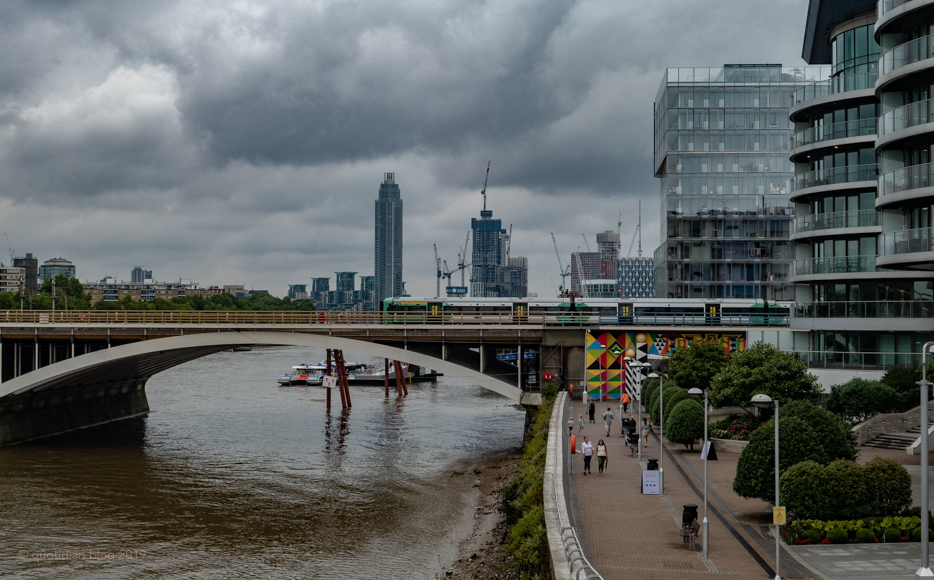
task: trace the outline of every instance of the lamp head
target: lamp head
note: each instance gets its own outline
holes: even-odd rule
[[[769,396],[765,394],[758,394],[753,396],[751,400],[752,405],[759,408],[767,408],[771,406],[774,400]]]
[[[694,399],[699,399],[703,398],[704,392],[699,388],[695,387],[688,390],[687,393],[688,396]]]
[[[647,378],[654,379],[659,379],[660,377],[657,373],[653,372],[647,376]]]

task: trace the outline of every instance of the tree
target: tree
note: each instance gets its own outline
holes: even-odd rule
[[[704,429],[704,412],[703,407],[698,401],[691,399],[684,399],[677,403],[672,410],[665,424],[664,434],[668,440],[676,444],[680,443],[693,450],[693,444],[695,440],[703,437]]]
[[[698,388],[705,390],[710,386],[711,380],[729,363],[729,356],[724,350],[720,342],[713,340],[692,340],[688,346],[679,348],[668,358],[668,374],[680,386],[685,389]]]
[[[827,402],[827,408],[853,422],[862,422],[880,413],[897,411],[903,399],[895,389],[879,381],[862,379],[857,377],[842,385],[834,385],[831,389],[831,395]]]
[[[807,460],[791,466],[781,475],[780,484],[782,502],[798,519],[833,519],[833,507],[831,503],[831,495],[839,491],[830,489],[830,481],[825,466],[811,460]]]
[[[774,502],[775,483],[774,457],[774,418],[751,435],[749,442],[739,457],[733,488],[736,493],[748,498],[759,498],[769,502]],[[804,461],[811,460],[821,464],[827,463],[827,456],[814,431],[807,423],[796,417],[780,418],[779,431],[780,443],[779,469],[781,473],[793,465]]]
[[[670,402],[677,392],[684,390],[675,384],[667,385],[666,383],[665,388],[654,394],[652,400],[648,409],[650,413],[650,419],[653,424],[658,425],[661,417],[660,411],[661,403],[665,403],[666,411],[668,407],[667,403]]]
[[[839,416],[808,401],[800,400],[781,405],[780,420],[792,417],[796,417],[804,421],[812,428],[830,460],[843,459],[853,461],[856,457],[856,438],[851,429],[851,425]]]
[[[768,344],[758,342],[742,352],[730,355],[730,363],[712,380],[710,402],[713,407],[735,406],[748,407],[754,394],[764,393],[783,402],[799,399],[815,399],[820,392],[816,377],[808,372],[807,366],[796,359],[792,353],[783,352]]]
[[[876,516],[895,515],[911,505],[911,477],[903,466],[893,459],[876,457],[865,464],[864,470],[867,492],[867,508],[870,515]]]
[[[664,412],[663,416],[665,425],[667,425],[670,419],[670,416],[673,410],[679,403],[688,398],[687,391],[682,388],[678,388],[672,392],[670,396],[668,396],[667,392],[663,402],[664,406]]]

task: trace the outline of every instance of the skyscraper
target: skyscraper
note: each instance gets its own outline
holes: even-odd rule
[[[471,228],[473,232],[472,252],[471,297],[498,297],[505,296],[504,282],[501,269],[506,265],[505,244],[507,233],[502,227],[502,220],[494,219],[492,210],[483,209],[479,221],[476,217],[471,219]]]
[[[375,203],[375,300],[379,302],[386,298],[401,296],[403,292],[402,262],[403,254],[403,205],[399,185],[395,183],[394,173],[384,173],[384,180],[379,189],[378,198]]]
[[[24,277],[23,279],[26,290],[37,293],[39,288],[38,283],[38,259],[31,253],[26,253],[24,257],[14,257],[12,266],[24,269]]]
[[[655,175],[661,180],[661,244],[655,253],[655,296],[661,298],[750,298],[774,300],[793,300],[791,273],[793,254],[788,230],[795,210],[786,187],[794,172],[788,154],[791,125],[787,117],[792,92],[818,71],[806,67],[788,68],[770,65],[727,65],[717,68],[668,68],[655,100]]]

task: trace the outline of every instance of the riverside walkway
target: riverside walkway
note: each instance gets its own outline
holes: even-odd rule
[[[605,580],[718,578],[738,580],[774,578],[774,539],[768,527],[772,506],[761,500],[743,498],[731,490],[739,454],[717,450],[718,459],[708,462],[709,559],[702,558],[700,535],[692,552],[679,535],[683,504],[697,504],[699,522],[703,517],[703,463],[698,452],[686,452],[683,447],[665,443],[664,474],[664,495],[641,495],[641,473],[644,463],[632,456],[621,435],[619,417],[615,418],[608,438],[600,416],[608,404],[597,403],[596,423],[588,423],[586,408],[579,399],[571,403],[564,418],[585,416],[585,426],[581,435],[575,425],[578,447],[584,434],[595,444],[602,438],[608,446],[608,468],[602,476],[597,473],[597,460],[594,456],[591,475],[583,475],[583,457],[579,454],[571,455],[565,472],[569,479],[571,520],[577,529],[587,557]],[[781,578],[847,579],[911,579],[920,562],[920,543],[874,545],[782,546]],[[642,458],[660,457],[659,438],[651,435]],[[875,451],[861,447],[861,461],[869,460]],[[562,430],[565,449],[570,445],[566,427]],[[618,403],[609,405],[616,416],[620,413]]]

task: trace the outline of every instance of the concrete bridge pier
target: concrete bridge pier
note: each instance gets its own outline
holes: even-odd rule
[[[96,388],[84,388],[76,387],[27,393],[19,396],[0,399],[0,446],[23,442],[38,438],[126,418],[147,414],[150,410],[145,391],[145,380],[139,380],[133,384],[119,385],[100,385]]]

